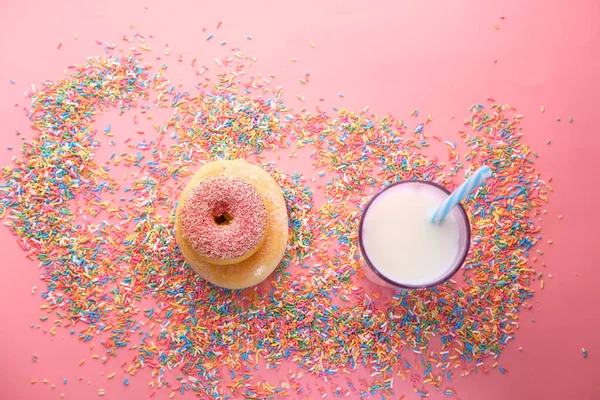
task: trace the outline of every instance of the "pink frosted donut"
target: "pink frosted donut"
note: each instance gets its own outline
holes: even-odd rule
[[[181,226],[182,234],[201,259],[211,264],[224,265],[238,263],[252,256],[262,244],[268,224],[268,215],[264,201],[259,193],[250,183],[239,177],[221,174],[207,177],[191,190],[183,201],[181,213]]]

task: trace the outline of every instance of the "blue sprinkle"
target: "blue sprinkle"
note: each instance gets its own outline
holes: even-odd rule
[[[9,82],[13,84],[15,84],[15,81],[13,79],[9,79]]]
[[[224,41],[219,44],[223,45],[226,45],[227,43],[228,42]]]
[[[252,36],[247,36],[248,41],[249,40],[252,40]]]
[[[213,36],[213,34],[211,34],[207,36],[206,40],[209,41]]]
[[[345,96],[343,95],[345,94],[341,93],[340,92],[339,97],[343,98]]]

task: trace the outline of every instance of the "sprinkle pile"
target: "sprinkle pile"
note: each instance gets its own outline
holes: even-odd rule
[[[175,393],[192,390],[219,399],[238,394],[251,399],[290,394],[295,398],[308,394],[301,378],[304,371],[322,378],[319,394],[393,396],[393,377],[411,379],[419,396],[426,397],[428,388],[439,389],[451,397],[453,390],[444,386],[457,375],[500,367],[495,359],[519,326],[519,311],[531,307],[532,247],[540,239],[540,228],[533,221],[551,188],[535,170],[533,152],[520,142],[519,117],[509,106],[475,104],[465,122],[461,147],[448,141],[448,161],[444,163],[426,153],[430,140],[425,129],[428,122],[409,130],[404,121],[340,110],[336,116],[293,112],[280,101],[281,91],[265,91],[259,78],[240,82],[241,63],[231,63],[207,92],[201,87],[196,95],[178,89],[165,77],[166,66],[153,70],[137,52],[124,57],[90,58],[85,66],[72,66],[69,78],[44,84],[33,96],[30,117],[36,135],[11,166],[2,168],[4,182],[0,188],[0,213],[29,258],[39,260],[45,288],[40,292],[52,321],[85,342],[97,338],[110,358],[123,350],[137,353],[133,363],[123,366],[123,374],[134,375],[142,366],[153,369],[152,391],[166,386]],[[174,209],[179,194],[191,174],[206,160],[244,158],[262,163],[282,187],[290,216],[290,245],[282,263],[269,281],[252,290],[231,291],[214,287],[197,277],[184,262],[174,239]],[[472,223],[472,247],[461,277],[433,289],[397,294],[382,292],[363,281],[357,241],[360,211],[372,193],[384,185],[403,179],[427,179],[451,188],[484,163],[494,170],[493,178],[464,202]],[[144,103],[174,110],[173,116],[157,129],[155,138],[132,145],[134,152],[111,156],[112,165],[126,165],[133,180],[123,181],[95,159],[102,138],[93,121],[101,111],[116,108],[123,113]],[[286,172],[262,159],[270,151],[287,149],[291,152],[308,147],[315,177]],[[348,377],[347,387],[330,386],[326,377],[366,368],[373,380],[358,384]],[[253,377],[260,364],[262,369],[300,367],[276,384]],[[105,194],[123,190],[130,199],[127,203],[107,200]],[[179,369],[186,375],[167,383],[165,369]],[[323,192],[324,204],[315,206],[315,190]],[[148,300],[154,305],[138,311],[140,302]],[[429,346],[434,335],[441,339],[441,346]],[[258,99],[250,90],[259,88],[265,95]]]

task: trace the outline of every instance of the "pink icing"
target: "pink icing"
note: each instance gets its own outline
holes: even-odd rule
[[[225,175],[215,175],[202,180],[197,186],[190,191],[183,201],[181,216],[181,224],[183,236],[200,256],[217,260],[233,260],[241,257],[257,247],[262,240],[267,226],[268,214],[263,199],[253,186],[241,178]],[[230,220],[225,222],[225,217]]]

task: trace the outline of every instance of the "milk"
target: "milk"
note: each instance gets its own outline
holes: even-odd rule
[[[461,244],[461,233],[465,231],[465,219],[457,212],[449,214],[441,224],[433,224],[430,219],[434,212],[448,195],[437,187],[419,182],[406,182],[386,189],[374,199],[363,216],[361,235],[363,251],[373,267],[390,280],[397,283],[413,286],[428,285],[444,278],[452,272],[464,251],[465,241],[464,236]]]

